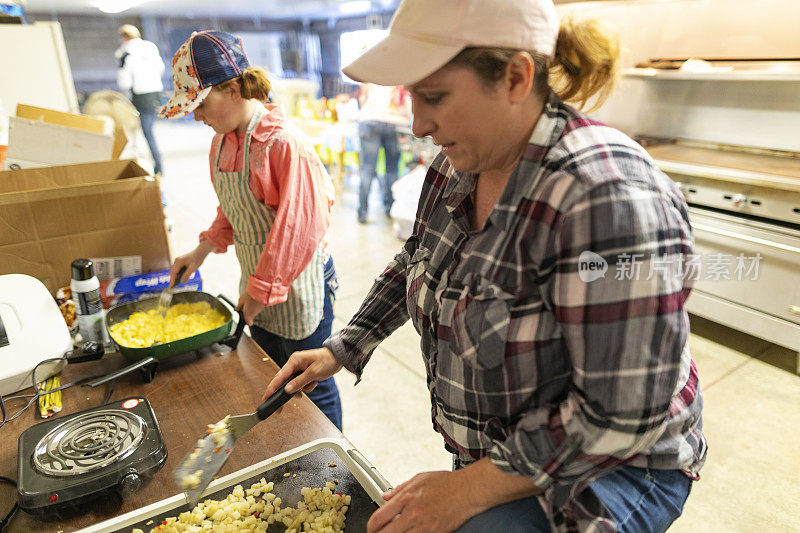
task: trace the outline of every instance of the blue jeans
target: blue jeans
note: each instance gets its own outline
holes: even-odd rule
[[[333,304],[337,287],[337,280],[332,257],[325,266],[325,292],[323,317],[317,328],[310,336],[300,340],[286,339],[257,326],[250,326],[251,335],[258,345],[281,367],[287,362],[292,353],[297,351],[321,348],[325,340],[330,336],[334,317]],[[338,388],[332,377],[318,383],[314,390],[307,395],[336,427],[342,431],[342,411]]]
[[[145,110],[140,110],[140,120],[143,133],[147,142],[154,161],[154,173],[162,173],[163,171],[160,152],[157,145],[153,131],[153,126],[156,116],[156,109],[147,109]]]
[[[680,471],[647,469],[629,466],[625,466],[592,482],[590,486],[616,522],[618,531],[622,533],[663,533],[681,513],[691,488],[692,481]],[[506,533],[546,533],[551,531],[548,520],[536,497],[529,497],[499,505],[473,517],[458,529],[457,533],[479,533],[495,531]]]
[[[386,170],[383,182],[384,210],[388,213],[393,202],[391,187],[397,180],[400,154],[396,128],[393,124],[374,121],[364,121],[359,126],[359,134],[361,147],[360,158],[360,180],[358,216],[360,220],[366,217],[368,210],[368,198],[372,183],[377,176],[377,163],[380,147],[384,148]]]
[[[153,132],[153,126],[157,112],[161,106],[161,96],[159,92],[153,92],[138,94],[132,93],[131,100],[134,106],[140,115],[140,124],[154,161],[154,173],[162,173],[162,165],[160,152],[157,146]]]

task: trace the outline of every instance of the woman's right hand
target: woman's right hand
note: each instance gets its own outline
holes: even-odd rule
[[[173,286],[189,279],[194,272],[201,266],[207,255],[214,250],[214,246],[207,241],[201,241],[195,249],[184,255],[177,257],[171,266],[170,279],[170,286]],[[183,266],[186,270],[182,280],[176,280],[177,274]]]
[[[301,390],[307,393],[312,391],[316,387],[317,383],[332,376],[340,370],[342,366],[329,349],[323,348],[308,350],[293,353],[288,360],[269,383],[262,399],[263,402],[274,393],[296,372],[303,373],[285,385],[286,392],[291,394]]]

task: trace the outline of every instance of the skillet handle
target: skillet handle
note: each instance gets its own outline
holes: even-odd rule
[[[91,381],[83,385],[94,388],[105,383],[116,379],[122,376],[137,370],[152,366],[149,374],[150,378],[147,382],[152,381],[152,377],[159,363],[158,360],[152,357],[147,357],[135,363],[114,372]]]
[[[285,385],[303,373],[301,372],[296,372],[289,378],[279,390],[274,393],[256,409],[256,414],[259,420],[264,420],[276,411],[300,391],[290,394],[285,391]]]
[[[235,332],[231,335],[218,342],[235,350],[240,340],[243,333],[244,327],[246,325],[242,310],[238,310],[238,320]],[[232,301],[220,293],[217,297],[226,302],[229,306],[235,310],[236,306]]]

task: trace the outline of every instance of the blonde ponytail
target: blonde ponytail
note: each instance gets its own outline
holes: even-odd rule
[[[612,34],[597,20],[585,20],[577,21],[571,18],[565,18],[561,24],[557,41],[555,57],[550,66],[549,84],[562,100],[577,104],[579,108],[584,108],[591,98],[598,95],[590,110],[598,108],[607,98],[611,92],[615,81],[620,50],[616,36]]]
[[[267,101],[271,88],[271,84],[264,69],[257,67],[249,67],[238,77],[221,83],[216,86],[219,90],[223,90],[235,82],[239,83],[241,96],[246,99],[255,99],[263,102]]]
[[[550,60],[544,55],[530,51],[534,64],[533,92],[544,99],[551,89],[564,101],[574,104],[583,109],[592,97],[598,96],[589,111],[598,108],[610,94],[615,81],[620,50],[617,37],[598,21],[590,19],[576,21],[571,18],[564,18],[560,26],[554,59]],[[466,66],[472,69],[487,87],[492,87],[502,78],[509,62],[521,50],[506,48],[466,47],[447,64]]]

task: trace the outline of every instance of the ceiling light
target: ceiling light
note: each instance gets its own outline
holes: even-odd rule
[[[113,14],[122,12],[150,1],[151,0],[98,0],[97,6],[100,11],[104,13]]]
[[[338,7],[339,11],[346,14],[354,14],[363,13],[372,9],[372,5],[370,0],[352,0],[339,4]]]

